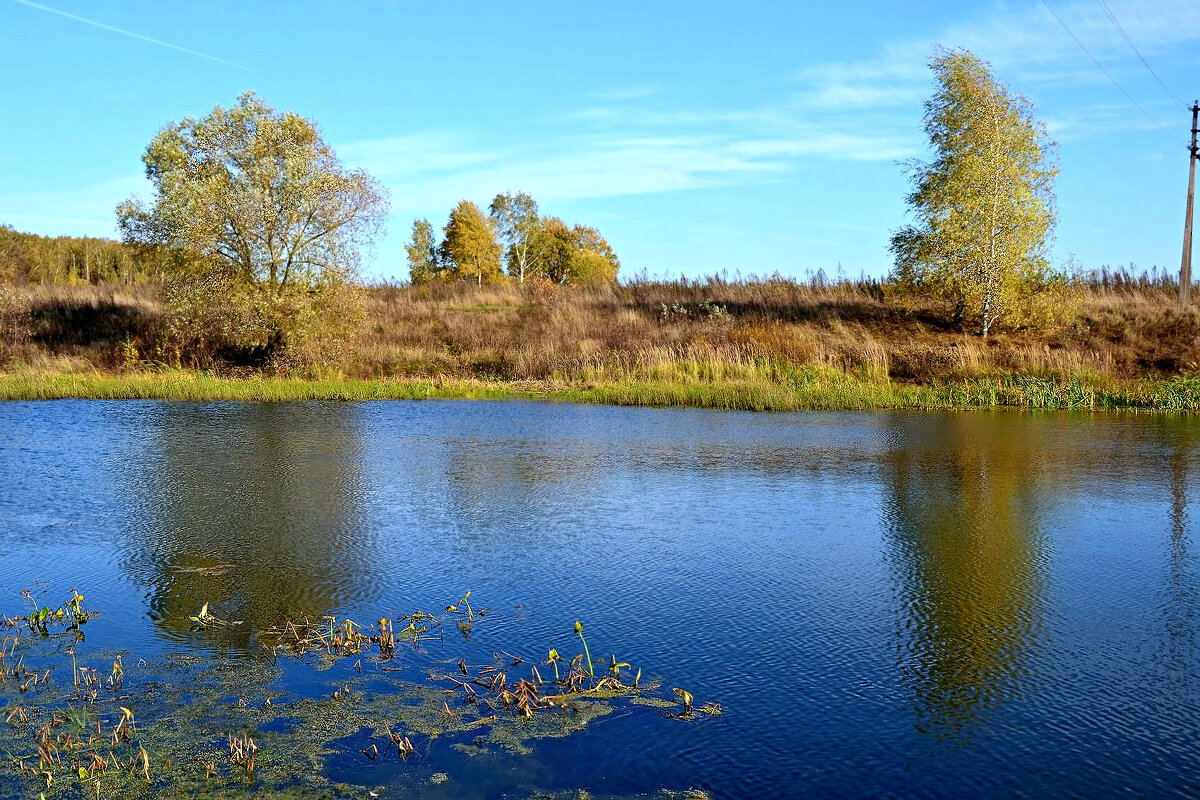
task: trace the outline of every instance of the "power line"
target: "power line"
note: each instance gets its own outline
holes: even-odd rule
[[[1127,98],[1134,105],[1159,128],[1165,132],[1170,133],[1169,129],[1164,126],[1130,95],[1125,89],[1093,55],[1052,8],[1046,0],[1041,0],[1042,3],[1063,28],[1101,71]]]
[[[1180,106],[1186,109],[1187,105],[1174,94],[1140,52],[1117,18],[1105,0],[1097,0],[1099,5],[1115,28],[1169,97]]]

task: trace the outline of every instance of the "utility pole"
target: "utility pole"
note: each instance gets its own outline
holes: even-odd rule
[[[1190,303],[1192,280],[1191,273],[1192,233],[1195,190],[1195,179],[1196,163],[1200,158],[1197,145],[1198,121],[1200,117],[1200,101],[1195,101],[1191,110],[1192,114],[1191,141],[1189,149],[1189,175],[1182,259],[1181,264],[1179,291],[1179,305],[1185,309]]]

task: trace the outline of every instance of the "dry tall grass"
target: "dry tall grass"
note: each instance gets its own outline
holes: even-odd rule
[[[780,280],[709,281],[649,282],[587,290],[545,284],[378,286],[364,288],[365,315],[358,338],[342,360],[317,372],[354,378],[435,377],[548,381],[569,384],[637,380],[694,382],[757,381],[787,384],[801,367],[832,368],[871,382],[919,383],[1021,374],[1043,377],[1089,376],[1162,377],[1197,370],[1200,359],[1200,308],[1179,310],[1169,286],[1134,282],[1077,284],[1074,305],[1044,329],[1003,332],[986,340],[950,327],[941,309],[890,296],[887,287],[870,281],[835,283]],[[112,372],[167,360],[162,303],[152,289],[80,287],[29,290],[24,298],[31,310],[32,336],[3,350],[9,361],[49,370],[89,366]]]
[[[940,309],[891,299],[878,284],[807,285],[788,281],[711,282],[643,283],[588,292],[559,287],[495,287],[377,288],[368,293],[369,329],[346,370],[351,376],[434,375],[529,380],[669,379],[719,380],[734,378],[785,379],[791,366],[830,367],[868,379],[920,382],[1021,373],[1040,376],[1102,374],[1116,377],[1161,376],[1196,369],[1200,356],[1200,310],[1179,311],[1171,293],[1157,288],[1082,288],[1064,318],[1042,330],[1001,333],[986,340],[947,326]]]

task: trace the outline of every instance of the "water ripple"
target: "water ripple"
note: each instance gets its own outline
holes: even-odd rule
[[[253,653],[252,630],[300,615],[348,614],[360,619],[443,608],[466,592],[487,613],[466,639],[451,627],[421,655],[404,654],[406,668],[462,656],[480,665],[502,650],[540,661],[551,646],[568,655],[583,650],[572,624],[581,619],[592,655],[631,662],[665,694],[678,685],[726,713],[689,724],[634,705],[607,716],[582,736],[540,746],[521,780],[615,794],[698,787],[722,797],[1195,795],[1200,792],[1200,651],[1200,574],[1189,494],[1200,449],[1200,422],[1058,414],[745,414],[533,404],[423,402],[365,404],[159,404],[58,403],[0,405],[0,520],[11,556],[0,562],[0,587],[10,598],[42,577],[47,596],[79,586],[107,610],[103,620],[130,649],[215,647],[232,655]],[[203,603],[248,625],[222,640],[198,639],[186,621]],[[498,772],[479,779],[479,795],[516,791]]]

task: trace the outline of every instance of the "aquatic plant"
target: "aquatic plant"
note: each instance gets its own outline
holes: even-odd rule
[[[381,617],[379,621],[380,632],[377,638],[381,660],[389,660],[393,658],[395,653],[395,639],[391,621],[385,617]]]
[[[631,668],[629,663],[622,662],[618,662],[616,658],[615,654],[610,654],[609,671],[609,675],[618,680],[620,679],[620,669],[625,668]]]
[[[96,615],[83,607],[84,595],[73,589],[71,598],[55,608],[39,604],[33,597],[31,590],[21,590],[21,596],[33,607],[31,612],[23,616],[11,617],[0,615],[4,623],[10,630],[23,625],[32,633],[35,632],[48,637],[52,627],[62,626],[66,630],[76,632],[78,638],[84,638],[80,626]]]
[[[679,688],[671,689],[680,699],[683,704],[683,712],[674,713],[663,710],[664,717],[694,722],[701,718],[697,715],[702,715],[710,717],[717,716],[723,713],[723,708],[719,703],[711,702],[707,703],[696,709],[693,695],[689,691]]]
[[[532,740],[575,733],[622,702],[667,709],[674,704],[665,699],[642,694],[658,687],[640,687],[641,669],[630,684],[622,682],[629,665],[611,654],[603,677],[585,668],[582,655],[564,669],[556,649],[548,650],[555,677],[543,676],[536,663],[507,651],[496,652],[491,663],[475,667],[462,658],[450,661],[452,674],[430,673],[429,680],[403,681],[389,662],[397,656],[395,621],[408,622],[414,644],[436,633],[441,622],[425,612],[381,618],[373,631],[348,618],[330,617],[287,624],[258,632],[263,645],[275,658],[260,663],[177,655],[158,665],[117,656],[95,668],[65,620],[76,611],[64,608],[62,626],[54,613],[46,614],[48,636],[41,636],[38,617],[10,617],[9,635],[0,644],[0,699],[5,700],[0,746],[12,755],[8,775],[44,792],[102,797],[237,792],[251,779],[266,790],[319,796],[330,787],[316,759],[358,757],[373,761],[393,751],[402,760],[442,739],[451,747],[481,748],[489,743],[517,754],[528,753]],[[271,665],[284,655],[303,656],[319,652],[322,669],[345,660],[330,693],[290,698],[269,688],[260,702],[246,694],[248,686],[268,687],[282,673]],[[38,661],[71,658],[75,679],[61,685],[51,679],[53,671]],[[197,635],[220,625],[207,603],[195,616]],[[483,619],[484,610],[470,609],[465,594],[451,613],[471,623]],[[364,728],[375,731],[368,741],[349,744]],[[357,678],[345,676],[351,660],[353,672],[364,673]],[[702,709],[687,708],[682,716],[698,715]]]
[[[452,605],[446,607],[447,612],[457,614],[461,617],[456,623],[458,628],[464,637],[468,642],[474,624],[476,615],[469,602],[470,593],[469,589],[458,602]],[[486,609],[481,609],[478,616],[482,618],[486,612]]]
[[[128,743],[131,739],[134,732],[134,713],[128,707],[120,706],[121,716],[115,729],[112,735],[114,743],[121,741]]]
[[[117,692],[121,691],[124,685],[124,670],[122,657],[119,653],[114,659],[111,673],[108,681],[108,685],[110,689]]]
[[[227,739],[230,763],[243,767],[247,775],[253,775],[255,768],[255,754],[258,748],[254,741],[248,734],[238,737],[229,734]]]
[[[338,621],[336,617],[326,615],[319,624],[308,618],[291,621],[261,631],[260,636],[276,658],[281,652],[298,658],[316,651],[336,659],[351,656],[360,656],[373,645],[377,645],[381,661],[394,659],[397,638],[408,639],[417,647],[423,635],[442,623],[426,612],[418,610],[409,615],[400,614],[399,619],[408,621],[408,625],[397,632],[391,619],[384,617],[379,618],[377,632],[365,633],[363,625],[350,619]]]
[[[468,590],[457,604],[447,606],[446,611],[453,613],[459,613],[460,607],[465,607],[465,612],[468,618],[468,622],[474,623],[474,613],[468,601],[471,592]]]
[[[594,678],[594,673],[591,659],[586,640],[583,634],[583,626],[580,620],[576,620],[574,628],[575,632],[579,637],[583,644],[586,656],[587,664],[587,671],[589,675]]]
[[[244,621],[238,620],[227,620],[219,618],[210,612],[209,608],[210,604],[206,601],[197,614],[189,617],[189,620],[192,624],[192,630],[196,631],[208,628],[225,628],[235,626],[242,625]]]

